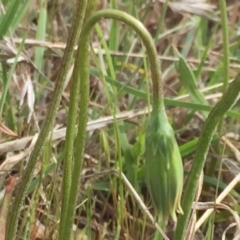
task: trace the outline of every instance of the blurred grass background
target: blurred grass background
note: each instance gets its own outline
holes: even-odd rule
[[[103,20],[96,27],[91,38],[91,78],[88,135],[85,153],[85,161],[75,218],[74,230],[76,234],[76,239],[153,239],[155,228],[148,220],[136,201],[117,177],[110,174],[109,169],[121,168],[147,206],[152,210],[143,177],[144,130],[152,89],[148,67],[148,61],[141,43],[135,33],[124,25],[111,20]],[[97,9],[116,8],[129,13],[141,21],[153,36],[160,59],[163,74],[165,101],[169,119],[174,127],[184,162],[186,177],[190,168],[196,144],[204,122],[209,112],[222,95],[225,84],[233,79],[239,70],[239,22],[240,4],[236,1],[227,1],[227,25],[229,36],[228,56],[223,52],[224,46],[219,1],[167,1],[169,2],[140,0],[130,1],[99,0]],[[35,140],[34,136],[38,133],[46,117],[48,106],[51,101],[54,89],[74,10],[74,1],[47,0],[31,1],[2,1],[0,11],[0,92],[0,137],[0,178],[1,202],[12,194],[10,187],[14,185],[15,177],[20,178]],[[17,239],[56,239],[60,214],[60,208],[64,135],[68,110],[72,68],[70,68],[52,134],[53,138],[45,147],[37,168],[21,213]],[[204,170],[204,180],[199,201],[205,203],[204,208],[208,208],[207,202],[214,202],[220,193],[228,189],[227,195],[223,203],[239,214],[239,186],[228,188],[229,184],[239,173],[239,106],[238,102],[224,119],[213,140]],[[210,218],[205,219],[202,226],[197,231],[194,239],[221,239],[228,226],[236,221],[228,209],[216,209]],[[226,232],[227,239],[233,239],[238,233],[234,227]],[[171,240],[174,232],[174,224],[170,221],[166,232]],[[7,213],[2,210],[0,217],[5,223]],[[197,211],[197,218],[202,217],[203,211]],[[229,62],[228,72],[226,80],[226,62]]]

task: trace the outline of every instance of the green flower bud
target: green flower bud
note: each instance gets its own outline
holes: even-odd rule
[[[177,142],[174,135],[174,131],[169,123],[165,112],[152,112],[147,127],[145,143],[146,148],[145,151],[145,178],[148,190],[152,201],[161,221],[166,222],[170,215],[174,221],[177,221],[176,212],[183,213],[180,203],[183,185],[183,168],[182,161]]]

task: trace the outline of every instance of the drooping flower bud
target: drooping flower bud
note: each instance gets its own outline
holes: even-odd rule
[[[183,185],[183,168],[182,161],[177,142],[174,135],[174,131],[169,123],[166,115],[164,111],[162,112],[152,112],[147,127],[145,143],[146,148],[145,151],[145,178],[148,190],[153,204],[159,215],[160,220],[165,223],[168,219],[170,215],[174,221],[177,221],[176,211],[183,214],[183,212],[180,203]]]

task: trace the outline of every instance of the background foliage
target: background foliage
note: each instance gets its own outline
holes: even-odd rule
[[[88,134],[85,152],[85,159],[74,222],[74,231],[77,239],[147,239],[153,239],[156,229],[139,206],[138,202],[116,174],[112,174],[112,169],[119,169],[123,171],[143,201],[153,214],[143,176],[144,130],[152,89],[148,64],[144,48],[135,33],[124,25],[111,20],[103,20],[96,26],[95,31],[91,36],[90,87],[90,103],[88,115]],[[221,1],[191,1],[170,1],[166,4],[158,1],[110,1],[98,0],[96,10],[108,8],[119,9],[129,13],[141,21],[152,35],[160,58],[163,75],[165,100],[169,120],[174,128],[184,162],[185,176],[188,176],[197,142],[204,122],[209,112],[219,99],[239,70],[239,1],[227,1],[227,19],[223,18]],[[17,189],[13,191],[14,183],[21,177],[39,132],[48,113],[48,107],[51,102],[57,78],[75,7],[74,1],[13,1],[1,1],[0,16],[0,63],[0,117],[0,139],[1,169],[0,181],[1,193],[0,238],[4,239],[6,219],[11,194],[17,195]],[[239,108],[237,103],[224,117],[212,141],[204,170],[203,183],[199,182],[199,204],[196,211],[197,222],[195,226],[196,236],[200,239],[219,239],[225,236],[229,239],[237,238],[239,226],[239,186],[235,187],[239,179]],[[69,105],[72,67],[68,74],[52,132],[52,138],[46,145],[37,166],[21,211],[17,239],[57,239],[60,213],[63,149]],[[203,212],[212,207],[214,202],[218,203],[213,214],[208,219]],[[167,235],[172,239],[174,227],[170,220],[166,230]],[[194,239],[194,227],[187,239]],[[237,227],[227,228],[236,222]],[[194,223],[193,218],[189,225]]]

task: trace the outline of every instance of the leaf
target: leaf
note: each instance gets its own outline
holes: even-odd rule
[[[0,122],[0,131],[1,131],[6,134],[13,137],[18,137],[18,135],[6,126],[4,124]]]
[[[180,80],[185,86],[192,99],[195,103],[206,105],[208,105],[208,103],[203,94],[198,89],[197,84],[197,80],[193,72],[190,68],[185,60],[179,55],[179,66]],[[204,111],[202,111],[202,112],[205,117],[206,118],[208,114]]]
[[[29,113],[27,122],[29,123],[29,122],[34,111],[35,94],[34,91],[32,82],[28,74],[27,75],[27,76],[22,89],[21,88],[20,99],[20,106],[22,106],[24,101],[25,96],[27,95],[27,104],[30,111]]]

